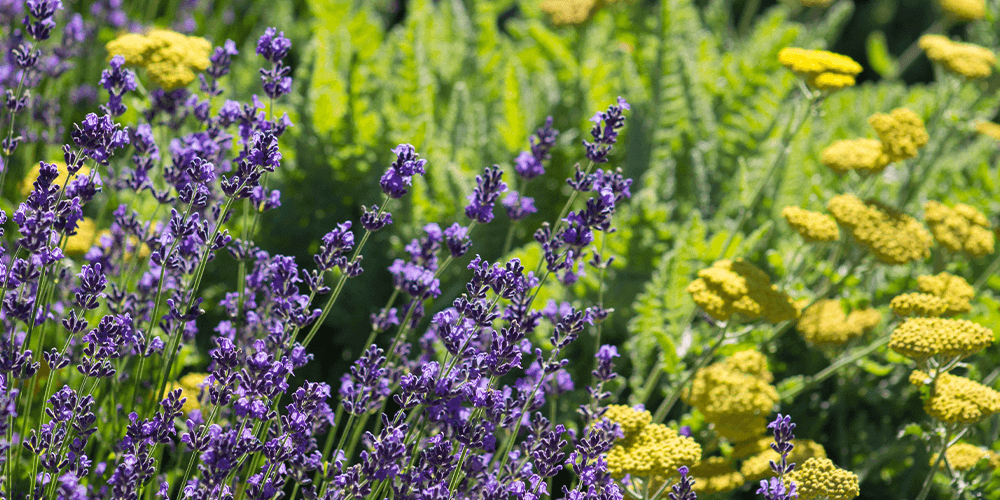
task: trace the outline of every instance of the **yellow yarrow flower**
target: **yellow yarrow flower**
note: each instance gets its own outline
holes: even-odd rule
[[[22,198],[26,198],[30,194],[33,189],[33,183],[37,180],[40,173],[41,165],[36,164],[26,173],[20,184],[19,189]],[[67,166],[63,161],[53,161],[52,164],[56,165],[59,173],[58,177],[53,181],[53,185],[57,185],[61,187],[65,187],[69,177]],[[74,179],[78,177],[89,176],[91,171],[88,166],[84,166],[75,174]]]
[[[638,477],[667,477],[673,474],[679,466],[694,464],[701,455],[701,446],[691,438],[679,435],[675,430],[662,424],[650,424],[645,426],[634,442],[625,444],[616,443],[607,454],[608,470],[612,477],[620,478],[627,474]]]
[[[985,0],[938,0],[938,4],[947,16],[960,21],[970,21],[984,19],[986,12]]]
[[[828,500],[849,500],[858,496],[860,492],[857,476],[852,472],[837,468],[832,461],[824,457],[814,457],[807,460],[785,477],[787,482],[795,482],[800,500],[808,500],[824,498]]]
[[[988,220],[983,214],[973,207],[965,204],[958,204],[954,208],[950,208],[939,202],[931,200],[924,205],[925,213],[924,219],[938,243],[953,252],[963,252],[973,257],[978,257],[990,254],[994,252],[995,238]]]
[[[968,357],[993,343],[993,332],[988,328],[968,320],[937,318],[908,318],[894,330],[890,340],[889,347],[898,353],[916,360],[922,361],[935,356],[941,356],[946,359]]]
[[[919,41],[919,45],[926,53],[929,59],[941,65],[948,71],[962,76],[968,79],[976,79],[988,77],[992,72],[997,63],[996,55],[988,49],[978,45],[951,41],[947,37],[939,35],[923,35]]]
[[[143,67],[151,82],[167,90],[173,90],[187,85],[196,79],[196,72],[205,71],[210,65],[209,55],[211,50],[211,43],[200,37],[187,36],[170,30],[152,29],[146,35],[132,34],[123,35],[106,44],[109,62],[114,55],[122,55],[128,65]]]
[[[709,457],[698,462],[690,468],[690,474],[695,480],[693,488],[697,494],[712,494],[732,491],[746,483],[744,476],[738,471],[734,469],[731,462],[722,457]]]
[[[69,236],[66,240],[64,251],[65,255],[72,257],[83,255],[90,249],[91,244],[95,241],[96,224],[92,218],[85,217],[80,220],[76,229],[76,234]]]
[[[780,462],[781,456],[767,445],[766,449],[748,458],[741,464],[740,471],[748,482],[755,482],[770,476],[774,473],[770,467],[770,461]],[[788,462],[800,464],[812,457],[824,458],[828,457],[822,445],[811,440],[803,439],[793,439],[792,443],[794,446],[788,457]],[[764,438],[770,443],[774,438]]]
[[[981,134],[994,139],[1000,141],[1000,124],[989,122],[984,121],[976,124],[976,128],[977,132]]]
[[[967,443],[958,443],[949,447],[945,452],[945,456],[951,468],[958,471],[966,471],[972,469],[982,460],[988,460],[990,468],[995,468],[996,458],[997,454],[991,450],[989,450]],[[931,456],[930,465],[933,465],[937,461],[938,453]]]
[[[559,26],[584,24],[600,7],[599,0],[544,0],[540,6],[541,10],[548,15],[552,23]]]
[[[820,300],[803,311],[797,322],[797,328],[805,340],[811,344],[819,346],[838,346],[858,337],[878,324],[882,315],[873,309],[858,311],[849,316],[844,311],[839,300]]]
[[[186,399],[182,407],[182,411],[186,414],[201,407],[199,399],[201,391],[201,387],[207,377],[207,374],[199,373],[191,373],[183,377],[178,381],[169,383],[167,389],[169,392],[181,388],[181,397]]]
[[[803,77],[811,87],[821,90],[834,90],[855,85],[854,77],[862,71],[862,66],[848,56],[826,51],[788,47],[779,51],[778,58],[780,63],[787,68]]]
[[[863,202],[854,195],[843,194],[833,197],[828,203],[827,208],[838,223],[850,231],[855,240],[869,249],[879,261],[891,264],[904,264],[912,261],[926,259],[930,254],[930,248],[933,241],[931,235],[914,218],[874,201]]]
[[[938,378],[936,384],[928,398],[924,402],[924,410],[932,417],[942,422],[953,423],[973,424],[1000,412],[1000,393],[975,381],[948,373],[942,373]],[[909,379],[912,384],[922,386],[930,382],[930,377],[926,373],[914,370]]]
[[[650,424],[652,420],[652,416],[650,412],[646,410],[639,411],[629,406],[623,405],[608,405],[604,417],[614,422],[618,423],[624,435],[623,441],[628,443],[633,442],[639,435],[646,426]]]
[[[917,155],[917,150],[928,143],[929,137],[922,119],[914,112],[905,108],[898,108],[887,114],[877,113],[869,117],[868,123],[875,129],[881,140],[883,151],[888,157],[890,163],[912,158]]]
[[[839,229],[834,219],[828,215],[818,212],[809,211],[796,206],[788,206],[783,209],[781,214],[792,228],[807,242],[829,242],[839,240]]]
[[[826,166],[838,174],[843,174],[853,170],[864,175],[882,172],[890,162],[888,156],[883,150],[883,146],[880,141],[872,139],[837,140],[821,152],[820,161]]]
[[[717,320],[727,321],[735,312],[750,320],[762,318],[774,324],[797,317],[798,313],[787,294],[778,290],[765,273],[753,265],[741,259],[735,261],[723,260],[715,262],[711,267],[698,272],[699,277],[687,286],[686,290],[703,310]]]
[[[975,292],[972,286],[962,277],[943,272],[936,275],[924,275],[917,278],[919,291],[934,295],[946,301],[949,306],[942,315],[949,316],[970,312],[971,308],[971,301]]]
[[[890,303],[890,307],[896,315],[903,317],[911,316],[930,317],[938,317],[943,315],[948,308],[948,303],[944,300],[934,295],[925,293],[906,293],[894,297]]]
[[[760,435],[766,427],[766,418],[778,401],[777,390],[768,382],[773,381],[773,374],[766,368],[766,357],[757,351],[749,350],[735,354],[728,359],[698,370],[689,389],[682,393],[682,400],[700,411],[720,435],[734,442],[744,441]]]

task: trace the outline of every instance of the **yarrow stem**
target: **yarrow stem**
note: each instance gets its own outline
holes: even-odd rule
[[[683,381],[675,385],[668,397],[665,398],[653,415],[653,422],[662,422],[678,399],[683,391],[691,381],[697,372],[699,370],[707,365],[714,355],[716,351],[724,341],[731,322],[728,321],[717,327],[719,332],[715,342],[708,348],[703,351],[694,367],[686,374]]]

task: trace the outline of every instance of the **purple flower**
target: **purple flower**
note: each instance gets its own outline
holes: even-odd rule
[[[522,177],[526,179],[530,179],[544,174],[544,167],[543,162],[550,158],[550,151],[554,145],[556,137],[560,132],[552,128],[553,119],[550,115],[546,120],[545,125],[537,130],[535,135],[530,138],[531,151],[525,151],[519,154],[515,161],[515,172]]]
[[[624,126],[624,111],[631,108],[623,97],[618,97],[617,105],[610,105],[606,112],[598,112],[589,120],[595,124],[591,131],[594,142],[583,141],[588,159],[595,163],[607,163],[607,157],[618,138],[618,130]]]
[[[406,186],[410,186],[412,176],[425,174],[424,166],[427,160],[418,160],[419,156],[411,144],[400,144],[392,151],[397,157],[380,179],[380,186],[386,195],[394,199],[402,198],[407,192]]]
[[[489,223],[493,218],[493,213],[494,204],[500,193],[507,191],[507,184],[502,181],[503,171],[495,164],[493,167],[486,167],[484,174],[476,177],[477,186],[472,194],[467,197],[470,203],[465,208],[465,213],[468,218],[479,223]]]
[[[260,55],[272,63],[279,63],[286,55],[291,46],[291,41],[283,36],[283,32],[278,33],[274,27],[269,27],[259,39],[256,48],[256,54]]]
[[[671,491],[668,495],[669,500],[696,500],[697,496],[693,490],[694,482],[694,478],[688,475],[689,471],[688,466],[683,466],[678,469],[678,471],[681,477],[679,482],[671,487]]]
[[[75,129],[71,134],[73,140],[76,145],[84,150],[84,153],[92,159],[106,166],[115,150],[125,147],[130,141],[127,131],[121,129],[119,125],[113,121],[111,115],[106,114],[100,117],[93,113],[89,113],[81,124],[74,124]]]
[[[350,230],[351,224],[350,220],[339,224],[338,223],[336,228],[328,233],[323,237],[319,252],[313,257],[320,271],[329,271],[337,267],[344,271],[348,262],[348,258],[346,254],[352,250],[354,245],[354,235]]]
[[[63,8],[61,0],[28,0],[26,2],[30,16],[25,18],[23,22],[29,35],[40,41],[48,39],[52,29],[55,25],[54,19],[56,11]],[[33,22],[30,18],[34,18]]]
[[[128,109],[122,102],[122,97],[125,92],[137,90],[137,84],[135,74],[132,70],[124,69],[125,59],[120,55],[115,55],[110,62],[111,69],[103,70],[99,84],[110,94],[108,105],[103,109],[112,116],[120,116]]]
[[[512,221],[516,221],[521,220],[532,214],[536,213],[537,209],[534,205],[534,199],[530,197],[522,197],[517,191],[512,191],[503,199],[502,203],[506,209],[508,215]]]
[[[602,382],[606,382],[618,377],[614,371],[614,358],[620,356],[615,346],[606,344],[601,346],[595,356],[598,360],[597,367],[592,373],[596,380]]]
[[[471,246],[471,240],[468,235],[468,227],[462,226],[454,222],[451,226],[444,230],[445,242],[452,257],[459,257],[465,254]]]

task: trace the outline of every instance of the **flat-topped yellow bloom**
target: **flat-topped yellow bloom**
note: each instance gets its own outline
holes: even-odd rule
[[[889,157],[883,150],[883,146],[880,141],[873,139],[853,139],[836,141],[821,152],[820,161],[826,166],[838,174],[844,174],[852,170],[864,175],[882,172],[890,162]]]
[[[857,476],[852,472],[837,468],[832,461],[824,457],[814,457],[808,459],[785,477],[786,482],[795,482],[800,500],[808,500],[824,498],[828,500],[850,500],[858,496],[860,492]]]
[[[79,222],[74,235],[67,237],[64,249],[64,254],[70,257],[84,255],[90,248],[96,237],[96,224],[94,220],[88,217],[83,217]]]
[[[919,292],[932,294],[946,301],[948,306],[943,315],[948,316],[965,313],[971,311],[971,301],[975,292],[973,288],[964,278],[950,274],[945,271],[936,275],[925,275],[917,277]]]
[[[845,313],[839,300],[828,300],[824,299],[817,302],[803,311],[797,322],[797,328],[805,340],[811,344],[819,346],[835,346],[842,345],[852,339],[858,337],[878,324],[882,318],[879,312],[873,309],[852,312],[850,316]]]
[[[972,321],[954,319],[917,317],[907,319],[894,330],[890,340],[889,347],[900,354],[921,361],[939,355],[942,359],[964,358],[976,353],[993,343],[993,331]]]
[[[1000,141],[1000,124],[992,122],[988,122],[984,121],[976,124],[976,131],[981,134],[994,139]]]
[[[862,71],[862,66],[848,56],[826,51],[788,47],[780,51],[778,55],[779,62],[787,68],[803,77],[809,85],[820,90],[834,90],[854,85],[856,81],[854,77]]]
[[[209,59],[211,44],[205,38],[188,36],[170,30],[154,29],[145,34],[125,34],[113,40],[106,45],[109,60],[116,55],[122,55],[128,65],[143,67],[151,82],[167,90],[173,90],[187,85],[196,79],[196,73],[207,69],[211,63]]]
[[[755,482],[770,476],[774,473],[770,467],[770,461],[780,462],[781,456],[769,447],[774,438],[764,438],[760,441],[766,441],[764,449],[752,455],[741,464],[740,471],[745,477],[747,482]],[[788,457],[788,462],[800,464],[812,457],[827,458],[826,452],[822,445],[814,441],[805,439],[795,439],[791,441],[794,446]]]
[[[926,53],[929,59],[943,66],[946,70],[969,79],[987,78],[992,72],[997,63],[996,55],[987,48],[974,44],[954,42],[944,36],[938,35],[923,35],[919,41],[919,45]]]
[[[876,131],[880,138],[883,152],[887,155],[890,163],[915,157],[918,150],[928,143],[929,137],[922,119],[914,112],[905,108],[896,108],[888,114],[877,113],[869,117],[868,122]]]
[[[712,267],[699,271],[698,278],[688,285],[687,289],[698,306],[715,319],[726,322],[735,312],[748,319],[763,318],[772,323],[776,323],[797,317],[798,313],[787,294],[778,290],[771,282],[767,274],[751,264],[741,259],[733,260],[721,260],[714,263]]]
[[[986,13],[986,6],[984,0],[938,0],[938,4],[947,16],[960,21],[969,21],[978,20],[984,18]]]
[[[896,315],[903,317],[911,316],[930,317],[936,317],[944,315],[948,308],[948,302],[932,294],[924,293],[906,293],[894,297],[890,303],[890,307]]]
[[[925,213],[924,218],[937,242],[949,250],[955,252],[963,252],[973,257],[978,257],[990,254],[994,252],[995,238],[988,220],[983,214],[973,207],[965,204],[958,204],[952,209],[939,202],[931,200],[924,205]]]
[[[649,424],[643,428],[642,432],[627,446],[617,443],[612,447],[607,456],[608,471],[614,478],[620,478],[627,474],[637,477],[669,477],[682,465],[690,466],[700,458],[702,451],[700,445],[691,438],[679,435],[675,430],[663,424]]]
[[[577,25],[582,24],[588,20],[592,14],[598,10],[600,6],[598,0],[544,0],[540,6],[541,10],[548,15],[552,23],[559,26],[568,25]]]
[[[991,450],[986,449],[967,443],[958,443],[949,447],[944,454],[951,468],[958,471],[966,471],[972,469],[981,461],[988,461],[991,468],[995,468],[996,458],[997,454]],[[938,453],[931,456],[930,465],[933,465],[937,461]]]
[[[942,422],[953,423],[973,424],[1000,412],[1000,393],[975,381],[948,373],[941,373],[931,394],[924,402],[924,410],[932,417]],[[927,384],[931,380],[927,373],[914,370],[909,379],[912,384],[920,386]]]
[[[604,415],[604,417],[614,422],[618,423],[624,435],[622,439],[625,443],[633,442],[639,435],[646,426],[650,424],[652,420],[652,416],[650,412],[645,410],[637,410],[632,407],[624,405],[609,405]]]
[[[763,432],[766,426],[766,418],[778,400],[777,390],[768,382],[773,381],[773,374],[766,368],[766,357],[758,351],[746,350],[735,354],[728,359],[698,370],[689,389],[681,393],[682,400],[698,409],[714,427],[717,433],[734,442],[744,441],[757,436]]]
[[[702,459],[690,468],[690,474],[695,480],[693,488],[696,493],[706,495],[731,491],[742,486],[747,481],[741,473],[733,468],[732,463],[724,458],[716,456]]]
[[[833,197],[828,203],[827,208],[840,225],[849,230],[856,241],[869,249],[878,260],[890,264],[903,264],[916,260],[928,258],[933,240],[928,231],[921,226],[919,222],[908,215],[874,201],[863,202],[854,195],[843,194]]]
[[[792,228],[807,242],[829,242],[839,240],[839,229],[834,219],[828,215],[818,212],[806,210],[796,206],[788,206],[783,208],[781,214]]]
[[[201,391],[201,387],[207,377],[207,374],[201,373],[191,373],[183,377],[178,381],[169,383],[167,389],[169,391],[181,389],[181,397],[186,399],[181,410],[186,414],[193,410],[201,407],[199,399]]]

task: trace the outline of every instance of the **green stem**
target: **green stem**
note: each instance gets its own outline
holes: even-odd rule
[[[653,422],[661,422],[666,416],[679,398],[683,390],[699,370],[705,366],[713,357],[715,352],[721,345],[724,341],[731,322],[727,322],[718,327],[719,332],[715,342],[707,349],[702,352],[698,361],[694,367],[686,374],[685,378],[681,383],[676,385],[669,396],[661,404],[657,409],[653,416]]]
[[[781,401],[790,400],[806,390],[828,378],[834,374],[842,367],[866,356],[888,343],[891,339],[891,335],[885,335],[869,345],[859,349],[852,353],[841,357],[819,372],[809,378],[799,387],[783,392],[779,395]]]

